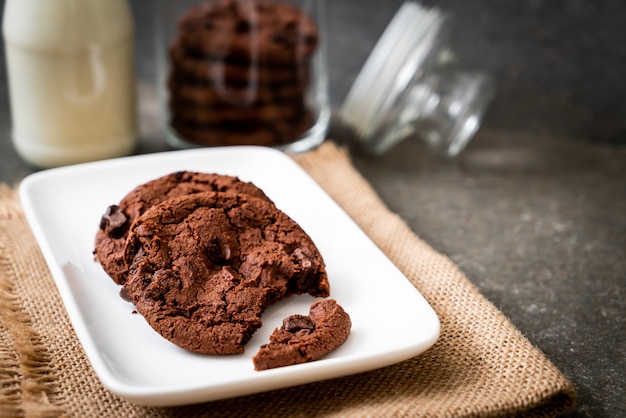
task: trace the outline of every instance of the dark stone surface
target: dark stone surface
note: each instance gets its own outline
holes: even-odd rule
[[[393,211],[399,214],[419,236],[456,262],[483,294],[505,313],[527,338],[544,352],[573,383],[579,394],[578,406],[568,417],[626,417],[626,355],[626,145],[626,3],[620,0],[589,1],[573,0],[550,1],[528,0],[516,2],[443,0],[429,2],[455,15],[454,46],[461,66],[489,71],[495,78],[499,89],[481,131],[460,158],[445,162],[431,155],[418,140],[410,140],[375,158],[353,148],[354,163]],[[330,34],[329,51],[331,98],[335,107],[340,105],[364,60],[402,1],[344,0],[327,2]],[[136,19],[137,59],[141,137],[139,153],[168,149],[158,129],[157,106],[154,93],[154,57],[152,0],[131,0]],[[34,170],[18,159],[11,144],[4,61],[0,67],[0,181],[12,184]]]
[[[625,298],[626,248],[626,148],[538,137],[482,131],[465,152],[455,161],[443,161],[430,155],[419,141],[406,141],[379,158],[354,151],[354,162],[391,209],[402,217],[421,238],[452,259],[489,300],[502,310],[530,341],[542,350],[573,383],[579,394],[578,408],[569,417],[626,417],[626,398],[624,392],[626,308]]]

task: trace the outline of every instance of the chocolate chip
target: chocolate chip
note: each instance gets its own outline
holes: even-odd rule
[[[100,229],[106,233],[109,236],[116,239],[122,237],[125,231],[125,226],[127,223],[127,218],[118,205],[112,205],[107,208],[105,213],[102,217],[100,223]]]
[[[312,267],[312,263],[308,256],[305,253],[306,249],[304,248],[296,248],[293,253],[294,256],[301,262],[301,266],[305,269]]]
[[[309,330],[315,330],[315,325],[309,316],[301,315],[291,315],[283,320],[283,326],[286,331],[293,333],[297,332],[304,329]]]
[[[314,36],[308,35],[304,35],[300,37],[299,40],[300,43],[305,45],[311,47],[315,46],[317,42],[317,38]]]
[[[231,249],[228,243],[226,242],[221,246],[222,254],[224,260],[230,260],[232,253]]]
[[[277,33],[273,33],[271,38],[274,43],[281,44],[286,44],[288,43],[288,39],[286,35],[282,33],[278,32]]]
[[[124,300],[128,302],[131,302],[131,299],[130,294],[128,290],[124,285],[119,292],[119,296]]]
[[[249,22],[245,20],[240,20],[237,24],[235,29],[236,33],[242,34],[247,33],[250,31],[251,27]]]

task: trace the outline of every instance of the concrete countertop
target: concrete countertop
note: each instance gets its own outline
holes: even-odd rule
[[[579,394],[578,406],[568,417],[626,417],[626,293],[626,100],[626,50],[623,41],[626,37],[626,4],[618,0],[597,2],[517,2],[444,0],[427,2],[455,15],[454,44],[461,66],[489,71],[496,79],[499,91],[478,135],[459,158],[446,162],[434,156],[416,139],[405,141],[382,156],[370,156],[349,142],[355,164],[389,206],[423,239],[458,264],[471,281],[572,381]],[[338,107],[376,40],[402,1],[344,0],[328,3],[330,39],[329,52],[331,100]],[[141,135],[139,153],[168,149],[158,130],[154,89],[154,31],[151,0],[131,0],[135,16]],[[13,184],[35,170],[18,159],[10,140],[10,117],[3,55],[0,77],[0,181]],[[343,143],[346,138],[332,130],[335,139]]]

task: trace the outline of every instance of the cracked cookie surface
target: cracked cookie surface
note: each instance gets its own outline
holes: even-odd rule
[[[186,171],[180,171],[163,176],[140,185],[127,194],[118,204],[109,206],[102,217],[99,229],[96,235],[94,254],[107,274],[118,284],[122,285],[126,282],[128,271],[123,259],[125,242],[132,222],[149,208],[171,198],[189,194],[212,191],[223,192],[243,193],[269,200],[263,191],[250,182],[242,181],[236,177],[218,174]]]
[[[261,324],[261,315],[266,307],[294,294],[307,293],[315,297],[329,296],[329,284],[322,257],[310,237],[290,218],[269,201],[244,194],[205,192],[170,199],[150,208],[137,218],[130,230],[124,256],[129,271],[126,286],[132,302],[153,328],[165,338],[185,349],[204,354],[236,354],[244,351],[244,346]]]

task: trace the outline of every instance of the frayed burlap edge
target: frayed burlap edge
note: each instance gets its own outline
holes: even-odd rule
[[[0,330],[2,334],[0,352],[0,416],[5,417],[22,416],[53,417],[63,416],[64,412],[62,408],[54,404],[59,393],[54,372],[50,370],[50,357],[42,337],[32,326],[30,316],[17,296],[15,286],[19,279],[14,273],[18,270],[9,254],[16,253],[7,247],[13,242],[0,240]],[[22,217],[18,202],[13,191],[6,186],[0,184],[0,218],[9,219]],[[16,223],[8,224],[3,221],[0,225],[0,235],[5,237],[19,236],[20,231],[10,229],[10,225],[20,225]]]

